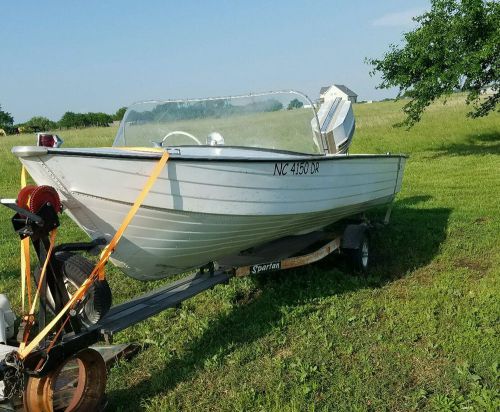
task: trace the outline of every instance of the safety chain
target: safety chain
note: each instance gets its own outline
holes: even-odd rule
[[[22,361],[19,357],[17,351],[13,351],[5,355],[4,362],[7,367],[4,373],[3,381],[4,383],[4,398],[11,399],[15,397],[21,397],[24,391],[25,381],[24,366]]]

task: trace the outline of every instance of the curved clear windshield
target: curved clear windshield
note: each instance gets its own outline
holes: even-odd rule
[[[127,109],[113,146],[172,147],[191,145],[220,145],[293,151],[302,153],[323,154],[320,140],[313,130],[319,130],[316,112],[313,103],[304,95],[297,92],[275,92],[252,95],[217,98],[176,101],[150,101],[134,104]]]

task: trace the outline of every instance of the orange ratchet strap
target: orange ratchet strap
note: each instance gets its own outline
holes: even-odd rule
[[[23,350],[26,345],[28,340],[31,327],[34,321],[34,316],[36,305],[43,283],[47,269],[48,264],[53,251],[54,246],[57,233],[57,228],[52,230],[50,237],[50,245],[43,265],[41,271],[35,296],[30,308],[28,315],[26,317],[27,322],[24,333],[23,340],[20,344],[19,350]],[[28,283],[28,289],[30,286]]]
[[[100,258],[89,276],[73,295],[64,307],[42,331],[26,346],[18,350],[19,357],[22,359],[29,355],[48,334],[67,312],[75,306],[80,299],[84,296],[88,289],[97,278],[104,279],[104,268],[111,254],[115,249],[125,230],[137,212],[168,160],[169,156],[168,152],[164,151],[161,158],[153,170],[141,192],[136,199],[134,203],[124,219],[122,223],[110,242],[100,255]],[[52,347],[53,343],[49,346]]]
[[[31,283],[30,279],[31,275],[30,268],[30,241],[28,237],[23,238],[20,242],[21,262],[20,260],[21,268],[21,298],[22,310],[23,316],[25,313],[25,301],[26,289],[28,296],[28,307],[31,307]],[[27,185],[26,178],[26,170],[23,164],[21,171],[21,190]]]

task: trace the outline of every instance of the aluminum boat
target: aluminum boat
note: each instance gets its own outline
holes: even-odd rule
[[[12,151],[21,161],[37,184],[53,186],[59,192],[65,211],[90,237],[111,239],[147,180],[154,166],[166,149],[170,155],[168,162],[128,228],[113,255],[112,262],[130,276],[142,280],[158,279],[239,254],[250,248],[287,236],[303,234],[318,230],[339,220],[391,202],[401,187],[406,157],[402,155],[349,154],[348,149],[353,136],[355,122],[350,102],[339,99],[323,103],[319,109],[303,94],[292,91],[206,99],[139,102],[130,106],[123,118],[112,148],[75,148],[32,146],[14,147]]]

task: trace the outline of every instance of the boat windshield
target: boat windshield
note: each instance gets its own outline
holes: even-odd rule
[[[314,154],[323,154],[320,140],[313,130],[319,130],[317,115],[314,106],[307,96],[297,92],[289,91],[257,94],[241,96],[204,99],[161,101],[149,101],[134,104],[127,109],[114,142],[114,146],[171,147],[194,145],[220,145],[281,150]]]

